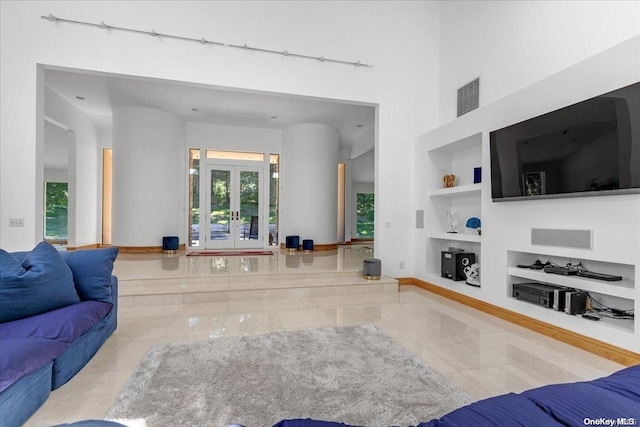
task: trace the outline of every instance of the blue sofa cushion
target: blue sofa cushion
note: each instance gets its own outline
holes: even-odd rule
[[[592,381],[591,384],[596,385],[601,388],[612,391],[636,401],[640,403],[640,364],[623,369],[608,376]]]
[[[14,339],[4,339],[0,340],[0,393],[6,389],[21,378],[38,370],[50,362],[63,352],[70,344],[38,338],[16,338]]]
[[[53,340],[65,343],[70,343],[89,330],[111,310],[112,304],[96,301],[84,301],[82,302],[20,320],[0,324],[0,340],[14,338],[39,338]]]
[[[339,422],[315,420],[309,418],[305,419],[300,418],[298,419],[288,419],[282,420],[276,424],[271,427],[359,427],[355,426],[346,424]]]
[[[435,419],[418,425],[418,427],[458,427],[463,426],[486,427],[504,426],[523,427],[535,426],[540,427],[558,427],[563,426],[547,415],[534,403],[521,395],[510,393],[498,397],[488,398],[455,410],[439,419]]]
[[[0,323],[28,317],[80,302],[79,298],[74,285],[72,272],[59,253],[54,247],[45,242],[41,242],[29,253],[25,257],[21,264],[14,256],[0,249]]]
[[[111,278],[115,260],[118,254],[118,247],[111,247],[109,248],[61,252],[62,257],[71,269],[73,275],[73,279],[78,294],[83,301],[88,300],[100,301],[109,303],[113,302],[111,292]]]
[[[640,384],[637,380],[640,372],[640,366],[636,366],[617,373],[617,377],[579,383],[550,385],[523,392],[521,395],[531,400],[547,414],[565,425],[584,425],[584,419],[622,419],[640,416],[640,400],[636,397],[640,390]]]

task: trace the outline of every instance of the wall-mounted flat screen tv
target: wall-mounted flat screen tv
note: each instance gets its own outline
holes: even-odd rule
[[[490,132],[491,184],[493,201],[541,198],[591,196],[640,193],[640,82],[498,130]]]

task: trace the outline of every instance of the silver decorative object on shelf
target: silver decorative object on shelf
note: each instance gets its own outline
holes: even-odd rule
[[[447,233],[458,233],[458,224],[455,213],[451,211],[446,211],[448,223]]]

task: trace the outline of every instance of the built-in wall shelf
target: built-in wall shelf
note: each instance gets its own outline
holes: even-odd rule
[[[611,262],[595,259],[586,259],[583,254],[576,252],[568,257],[547,253],[534,253],[527,251],[507,250],[507,274],[508,272],[507,294],[511,295],[513,283],[525,283],[530,281],[565,287],[588,292],[593,299],[609,307],[624,310],[633,310],[635,306],[636,294],[635,280],[636,276],[635,266],[630,264]],[[584,319],[579,315],[572,316],[530,303],[518,300],[523,309],[534,311],[542,316],[551,316],[559,322],[577,332],[586,334],[595,333],[606,335],[608,330],[612,334],[618,331],[633,334],[635,330],[635,319],[615,319],[603,317],[597,322]],[[550,273],[516,266],[521,265],[529,265],[536,260],[562,266],[571,263],[581,263],[591,271],[622,276],[622,280],[616,281],[607,281],[587,278],[574,275],[568,276]]]
[[[450,188],[435,189],[428,192],[428,197],[451,197],[461,195],[471,195],[475,194],[480,195],[481,191],[481,183],[475,184],[470,184],[452,187]]]
[[[545,320],[554,323],[562,322],[563,327],[586,335],[590,332],[596,332],[607,334],[615,334],[628,339],[632,339],[634,334],[634,321],[631,319],[612,319],[604,317],[597,321],[588,320],[583,318],[579,315],[571,315],[527,302],[516,300],[517,305],[530,316],[539,313],[540,317],[551,314],[551,319],[546,316]]]
[[[526,85],[522,88],[417,136],[414,148],[414,201],[416,216],[414,235],[414,271],[417,279],[433,284],[430,288],[441,288],[444,294],[456,299],[449,291],[473,298],[491,314],[491,305],[530,319],[531,330],[544,329],[537,322],[550,326],[548,335],[563,340],[567,331],[567,342],[616,360],[636,361],[640,350],[640,319],[604,318],[594,321],[513,297],[513,283],[539,282],[588,292],[593,303],[585,309],[602,304],[604,315],[622,312],[638,313],[640,309],[640,264],[638,240],[640,201],[637,195],[625,194],[604,197],[595,193],[585,197],[512,200],[494,204],[492,198],[496,183],[492,181],[491,166],[511,150],[518,150],[518,142],[497,152],[491,142],[493,132],[601,94],[611,92],[638,80],[638,67],[611,67],[611,63],[628,64],[628,58],[637,52],[640,40],[633,40],[615,46],[557,73]],[[481,288],[475,288],[440,277],[443,252],[454,249],[475,253],[480,269]],[[607,281],[575,276],[565,276],[517,267],[532,264],[538,259],[544,263],[548,261],[558,266],[579,265],[588,271],[621,276],[621,281]],[[544,244],[532,238],[532,229],[567,230],[589,230],[591,234],[590,246],[579,248],[569,241],[558,240]],[[511,188],[522,184],[521,170],[516,167],[501,171],[512,179],[502,184]],[[481,220],[482,236],[471,234],[465,225],[473,216]],[[455,174],[455,187],[444,188],[443,177]],[[560,177],[545,175],[545,186],[558,185]],[[571,158],[573,167],[579,168],[584,159],[576,155]],[[615,347],[635,354],[628,357],[617,353]],[[480,183],[474,183],[478,180],[477,168],[481,168]],[[504,319],[515,319],[509,314],[504,312]],[[445,233],[453,229],[459,230],[457,234]]]
[[[466,242],[475,243],[481,243],[481,235],[475,234],[454,233],[438,232],[429,232],[428,235],[429,239]]]
[[[508,272],[510,276],[518,277],[535,281],[573,288],[591,292],[599,293],[626,299],[633,300],[635,296],[635,290],[634,283],[630,280],[626,279],[611,282],[575,276],[567,276],[548,273],[542,271],[516,267],[509,267]]]
[[[447,140],[439,133],[439,129],[436,129],[432,139],[427,142],[427,147],[430,152],[447,155],[454,155],[459,152],[467,150],[478,146],[478,142],[482,140],[482,131],[471,135],[467,135],[458,139]]]

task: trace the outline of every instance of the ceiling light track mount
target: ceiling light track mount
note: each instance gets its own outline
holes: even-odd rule
[[[357,68],[371,68],[374,66],[358,61],[355,62],[329,58],[322,56],[318,57],[314,56],[295,53],[285,50],[279,51],[249,46],[246,44],[240,45],[213,41],[203,38],[193,38],[174,35],[156,32],[155,30],[148,31],[122,27],[107,25],[104,21],[99,24],[95,23],[72,20],[57,17],[51,14],[44,16],[40,18],[56,23],[67,23],[87,26],[104,30],[121,31],[146,35],[156,38],[162,38],[193,42],[203,45],[212,45],[239,49],[265,53],[275,54],[282,56],[314,60],[320,62],[324,62],[355,66]]]

